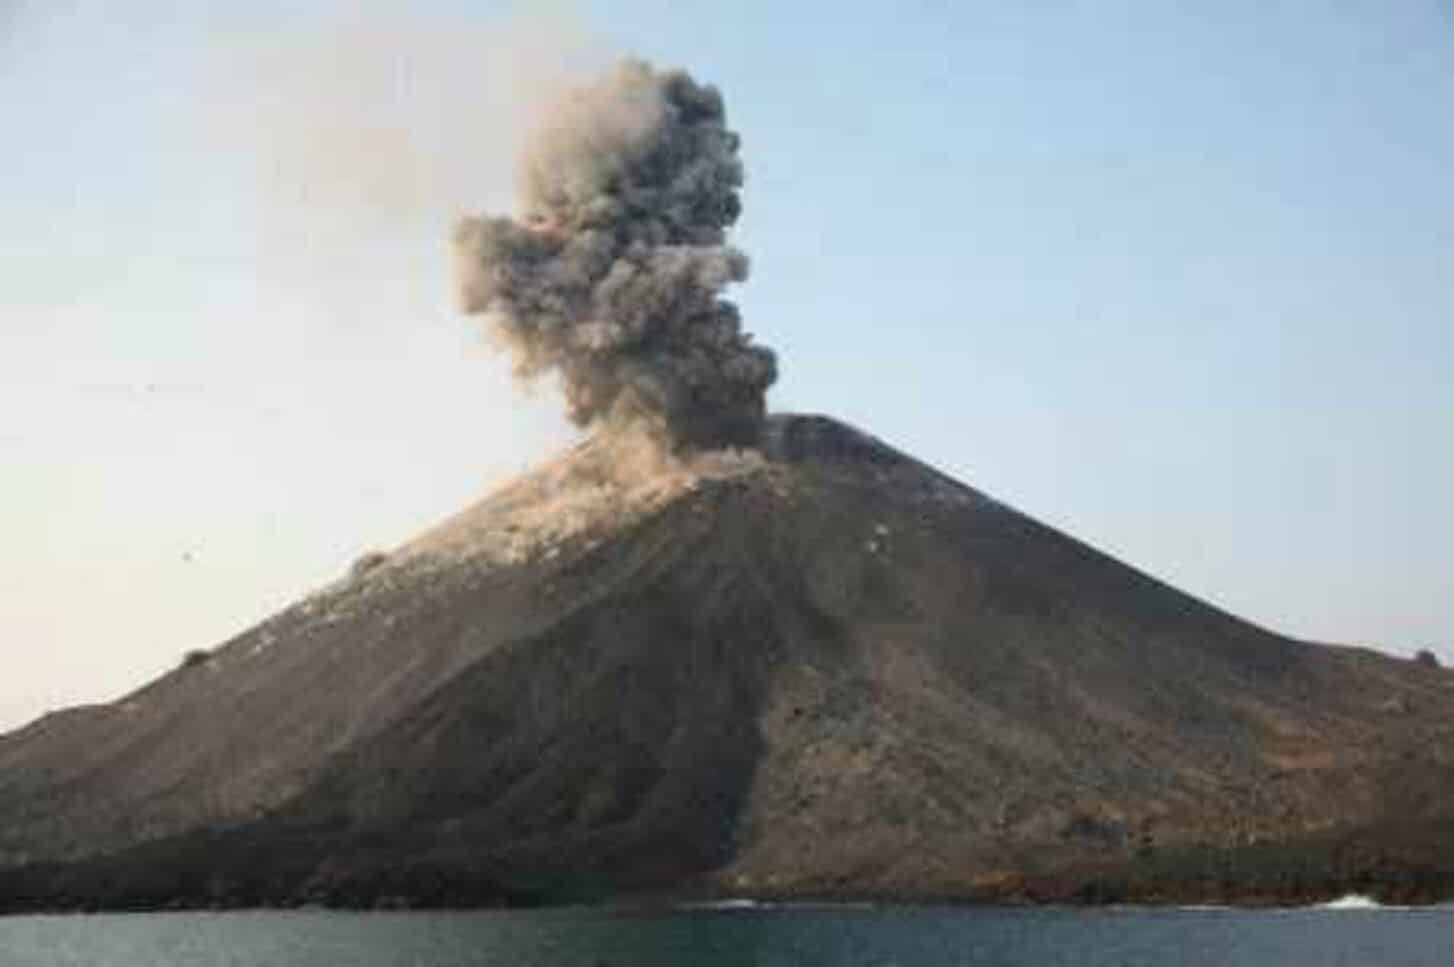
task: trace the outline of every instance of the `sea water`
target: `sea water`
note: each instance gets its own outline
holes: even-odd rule
[[[764,907],[740,903],[728,908],[641,912],[588,909],[454,913],[253,913],[33,916],[0,918],[0,964],[10,967],[77,965],[88,967],[262,967],[344,965],[351,967],[446,967],[495,964],[516,967],[595,967],[837,965],[844,967],[936,967],[940,965],[1076,965],[1080,967],[1155,965],[1275,965],[1285,967],[1454,965],[1454,911],[1444,908],[1392,911],[1349,902],[1338,908],[1268,911],[1222,910]]]

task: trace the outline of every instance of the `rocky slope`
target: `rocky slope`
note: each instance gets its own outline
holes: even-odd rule
[[[775,416],[762,452],[712,454],[685,465],[642,467],[642,456],[593,440],[422,536],[121,701],[55,714],[0,739],[0,908],[309,902],[445,904],[565,900],[634,893],[1007,898],[1295,899],[1358,887],[1414,899],[1446,894],[1454,879],[1454,680],[1443,671],[1361,650],[1294,642],[1222,613],[1038,523],[846,426],[821,417]]]

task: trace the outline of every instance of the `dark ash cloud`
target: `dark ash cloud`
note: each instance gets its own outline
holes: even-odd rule
[[[722,95],[680,71],[662,71],[631,59],[557,104],[541,122],[520,163],[522,217],[479,216],[462,219],[454,235],[465,311],[483,314],[514,355],[517,377],[528,379],[550,371],[560,375],[570,416],[577,425],[644,430],[671,452],[755,443],[765,412],[765,391],[776,380],[776,356],[743,332],[738,308],[721,297],[725,287],[748,277],[748,259],[725,238],[740,212],[743,175],[738,136],[727,127]]]

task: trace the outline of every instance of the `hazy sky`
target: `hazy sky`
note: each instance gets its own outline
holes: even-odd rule
[[[633,52],[720,85],[743,141],[749,181],[739,242],[754,258],[754,278],[738,292],[750,329],[782,354],[774,408],[831,412],[1190,592],[1275,629],[1311,639],[1454,650],[1454,6],[1447,2],[910,2],[875,4],[621,0],[552,5],[549,22],[512,20],[512,3],[353,4],[0,1],[0,730],[62,705],[111,699],[338,575],[360,551],[394,544],[572,439],[548,390],[522,398],[471,322],[453,313],[446,239],[455,211],[506,207],[522,104],[573,71]]]

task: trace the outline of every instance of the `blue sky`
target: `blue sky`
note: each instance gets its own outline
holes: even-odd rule
[[[0,636],[8,673],[0,683],[0,729],[59,705],[112,698],[340,573],[360,551],[399,541],[572,438],[547,389],[524,398],[509,385],[506,365],[451,308],[445,236],[455,211],[505,207],[521,102],[545,80],[633,52],[720,85],[744,142],[749,181],[738,241],[753,257],[754,276],[738,293],[751,330],[782,354],[773,406],[840,415],[1008,502],[1216,604],[1289,634],[1400,651],[1433,645],[1454,659],[1454,293],[1454,4],[1376,2],[719,4],[634,0],[527,7],[498,2],[190,4],[0,1],[0,413]]]

